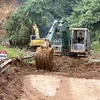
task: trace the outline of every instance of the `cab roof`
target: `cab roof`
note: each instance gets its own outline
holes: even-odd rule
[[[91,31],[87,28],[74,28],[71,30],[78,30],[76,31],[81,30],[85,31],[86,30]]]

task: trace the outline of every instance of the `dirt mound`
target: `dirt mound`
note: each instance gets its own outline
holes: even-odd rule
[[[86,58],[81,58],[69,57],[64,56],[60,57],[56,57],[54,58],[54,62],[55,66],[54,64],[54,70],[60,72],[64,73],[65,76],[70,77],[85,78],[93,78],[100,79],[100,62],[96,62],[90,63],[86,62],[89,60]]]
[[[22,75],[20,71],[15,67],[13,67],[9,69],[6,73],[0,74],[0,100],[17,100],[18,98],[19,96],[20,98],[20,93],[22,93],[22,88],[21,90],[22,84]]]
[[[31,73],[35,71],[33,70],[37,70],[33,67],[32,68],[32,64],[27,64],[22,62],[19,66],[17,66],[19,65],[15,63],[15,65],[18,65],[16,66],[13,66],[11,67],[2,74],[0,74],[0,100],[19,100],[20,96],[23,92],[22,85],[23,87],[23,76]]]

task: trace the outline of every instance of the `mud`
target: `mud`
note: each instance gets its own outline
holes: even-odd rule
[[[10,68],[10,69],[5,72],[7,73],[0,74],[0,100],[17,100],[18,98],[19,96],[20,98],[20,93],[22,93],[22,88],[21,90],[22,84],[22,75],[20,71],[18,71],[20,70],[15,67],[14,67]]]
[[[11,67],[3,73],[1,74],[0,75],[0,100],[19,100],[21,95],[23,92],[22,85],[23,87],[23,79],[24,75],[30,74],[31,73],[35,71],[37,69],[34,67],[32,67],[32,64],[27,64],[23,62],[19,64],[18,62],[16,63],[17,62],[13,62],[12,67]]]
[[[65,76],[70,77],[82,78],[91,79],[91,78],[96,79],[100,79],[100,62],[93,62],[89,63],[88,61],[89,59],[88,58],[74,57],[69,57],[63,56],[61,57],[56,57],[54,58],[54,62],[55,66],[54,67],[55,71],[57,71],[61,73],[64,73]]]
[[[91,80],[92,79],[76,78],[72,78],[66,77],[55,75],[26,75],[24,78],[24,85],[23,90],[26,92],[21,96],[21,100],[99,100],[100,96],[100,80],[93,79]]]
[[[79,58],[73,57],[59,56],[55,56],[54,58],[53,67],[53,71],[49,72],[51,71],[37,70],[36,69],[35,65],[31,64],[29,64],[22,62],[16,64],[16,63],[14,64],[13,62],[12,67],[11,66],[8,70],[7,69],[5,73],[1,74],[0,75],[0,100],[20,100],[21,94],[22,94],[26,91],[23,91],[22,86],[23,88],[23,80],[24,76],[32,74],[35,75],[40,75],[38,74],[47,75],[53,75],[69,77],[75,78],[79,78],[94,79],[100,79],[100,64],[99,62],[93,63],[88,63],[88,58]]]

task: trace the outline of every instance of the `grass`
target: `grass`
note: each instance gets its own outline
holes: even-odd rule
[[[8,53],[7,58],[18,57],[23,56],[23,51],[21,51],[21,50],[17,48],[13,48],[7,47],[0,45],[0,51],[4,50]]]
[[[8,55],[7,54],[7,58],[18,57],[23,56],[24,52],[25,51],[18,49],[20,48],[12,48],[0,45],[0,51],[4,50],[7,51]],[[94,41],[92,44],[91,48],[94,53],[100,53],[100,43],[98,41]]]

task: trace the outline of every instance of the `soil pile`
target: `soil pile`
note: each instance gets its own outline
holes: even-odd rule
[[[54,60],[54,65],[55,63],[54,68],[56,71],[64,73],[65,76],[70,77],[84,78],[88,78],[92,79],[90,78],[96,79],[100,79],[100,62],[96,62],[88,63],[88,59],[86,58],[73,57],[69,57],[64,56],[60,57],[55,57]]]
[[[23,92],[23,88],[22,90],[23,86],[23,79],[24,75],[29,74],[33,72],[35,71],[33,70],[36,70],[31,64],[27,64],[22,62],[22,65],[21,63],[19,67],[17,63],[17,66],[14,66],[11,67],[3,73],[1,74],[0,75],[0,100],[19,100],[20,98],[20,96]],[[16,65],[16,63],[14,64]]]
[[[20,71],[18,71],[20,70],[15,67],[11,67],[10,69],[5,72],[7,73],[0,74],[0,100],[17,100],[18,98],[19,96],[20,98],[20,93],[22,93],[22,88],[21,90],[22,84],[22,75]]]

